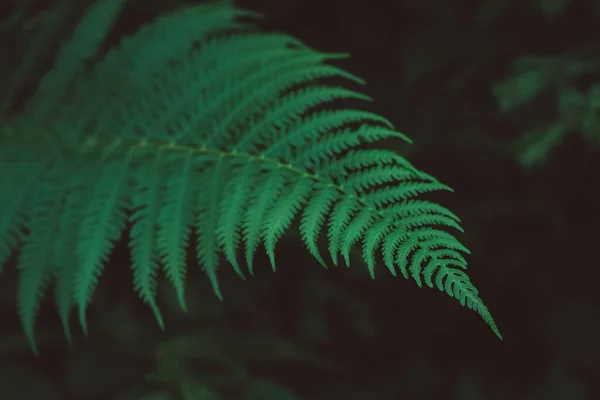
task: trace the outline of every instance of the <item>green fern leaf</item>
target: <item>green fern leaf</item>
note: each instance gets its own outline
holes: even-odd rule
[[[301,236],[307,247],[311,255],[313,255],[322,266],[326,268],[326,264],[319,252],[318,247],[318,237],[325,221],[326,216],[332,205],[335,201],[339,199],[339,194],[333,185],[327,185],[320,188],[316,187],[316,193],[308,199],[308,203],[305,208],[302,217],[300,227]]]
[[[74,300],[78,308],[79,318],[84,332],[87,332],[87,325],[85,317],[85,311],[92,298],[92,294],[98,279],[114,245],[125,227],[126,219],[125,211],[129,208],[129,195],[126,191],[129,185],[128,176],[132,156],[131,152],[127,152],[121,159],[105,159],[103,169],[93,190],[93,195],[85,210],[78,237],[76,252],[81,264],[74,278]]]
[[[228,176],[230,176],[232,166],[228,163],[224,162],[222,158],[218,158],[215,162],[214,167],[208,169],[200,179],[199,192],[197,197],[195,214],[197,215],[196,230],[198,237],[196,249],[198,262],[202,265],[206,273],[217,296],[222,300],[222,295],[218,284],[217,273],[217,268],[219,261],[217,239],[214,233],[217,227],[219,204],[224,186]]]
[[[244,275],[235,257],[241,241],[241,231],[242,227],[240,222],[243,217],[244,204],[250,196],[251,188],[251,182],[255,181],[259,172],[256,168],[249,167],[242,170],[234,177],[230,179],[225,188],[218,216],[218,224],[215,233],[219,247],[221,248],[228,262],[230,262],[239,276],[244,279]]]
[[[243,233],[246,250],[246,260],[250,273],[253,274],[253,258],[260,241],[263,228],[263,223],[268,217],[269,211],[280,197],[285,186],[286,178],[283,169],[276,168],[267,172],[262,179],[257,182],[257,186],[252,192],[250,196],[250,202],[245,212],[243,227]]]
[[[275,248],[278,240],[289,227],[294,217],[311,194],[313,190],[313,181],[308,177],[304,177],[291,184],[292,188],[286,188],[287,195],[282,196],[268,216],[264,221],[263,232],[263,240],[267,254],[270,260],[272,268],[275,272]]]
[[[52,276],[52,265],[50,261],[50,253],[58,218],[60,214],[61,197],[57,195],[55,188],[50,182],[46,182],[36,189],[36,200],[29,207],[32,220],[36,220],[22,247],[17,267],[20,272],[18,291],[19,311],[25,334],[32,347],[33,351],[37,353],[34,337],[34,322],[38,308],[47,286]],[[53,169],[50,174],[54,175],[52,181],[57,178]]]
[[[164,323],[162,315],[156,302],[156,276],[159,268],[158,261],[158,254],[154,245],[156,241],[156,233],[154,225],[160,209],[160,200],[163,193],[164,179],[160,170],[163,157],[163,150],[158,150],[151,163],[140,165],[136,175],[133,180],[132,206],[133,212],[131,219],[133,223],[130,233],[130,243],[132,255],[132,268],[134,272],[134,286],[141,299],[150,306],[160,327],[164,330]]]
[[[327,63],[347,55],[318,53],[295,39],[282,34],[261,33],[246,19],[256,17],[255,13],[236,9],[226,2],[188,7],[165,15],[148,24],[101,57],[89,70],[75,68],[78,61],[58,63],[50,76],[65,76],[66,71],[74,71],[68,80],[53,79],[52,89],[42,91],[54,101],[42,103],[34,100],[0,132],[7,146],[0,150],[0,157],[7,166],[0,176],[0,183],[12,194],[0,196],[0,269],[21,246],[19,308],[24,330],[34,349],[34,319],[45,289],[54,280],[56,303],[66,335],[70,341],[69,313],[77,307],[80,323],[87,332],[85,313],[109,255],[129,222],[134,290],[149,305],[161,328],[165,326],[155,292],[160,268],[175,288],[178,302],[185,311],[186,251],[194,231],[196,257],[218,297],[222,297],[218,276],[221,253],[241,278],[245,275],[236,257],[243,246],[247,269],[253,274],[253,258],[262,244],[274,270],[277,244],[299,214],[301,240],[320,264],[327,265],[319,253],[319,239],[324,230],[334,265],[341,254],[347,266],[352,262],[351,250],[358,245],[371,276],[375,275],[378,251],[390,273],[439,289],[480,314],[500,338],[494,320],[465,273],[467,249],[446,228],[462,231],[458,217],[438,204],[418,199],[423,193],[451,189],[388,149],[363,149],[385,139],[410,140],[382,116],[359,109],[336,107],[336,100],[371,101],[365,94],[325,83],[331,78],[361,85],[363,80]],[[108,7],[97,23],[106,28],[118,9]],[[86,58],[98,47],[98,38],[89,41]],[[35,141],[42,130],[47,135]]]
[[[193,201],[195,194],[192,184],[196,179],[197,166],[191,152],[185,152],[181,155],[174,153],[166,160],[168,177],[165,192],[157,220],[158,227],[157,236],[158,252],[167,276],[171,281],[176,291],[178,303],[183,310],[187,310],[185,299],[186,250],[191,232],[190,224],[193,219],[194,206]]]

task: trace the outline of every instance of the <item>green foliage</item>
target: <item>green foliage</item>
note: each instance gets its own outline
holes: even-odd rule
[[[164,15],[123,40],[89,69],[80,66],[95,53],[103,35],[78,36],[68,43],[23,114],[3,124],[0,154],[4,164],[0,182],[4,190],[0,202],[0,267],[19,249],[19,311],[26,334],[35,350],[34,322],[40,302],[50,282],[54,282],[56,305],[69,338],[68,316],[74,307],[85,332],[87,328],[85,312],[111,252],[128,223],[135,291],[151,307],[160,326],[164,325],[156,299],[156,276],[161,268],[176,290],[180,306],[185,309],[186,250],[192,231],[198,236],[194,253],[218,297],[222,297],[217,275],[221,253],[240,276],[244,274],[237,257],[242,247],[249,272],[253,272],[253,257],[262,244],[275,270],[276,244],[299,215],[301,236],[310,253],[323,265],[327,264],[318,250],[318,239],[325,230],[331,259],[336,265],[340,254],[348,266],[352,247],[359,243],[370,274],[374,276],[378,250],[389,272],[440,289],[480,314],[500,338],[496,325],[465,271],[467,250],[446,228],[461,230],[458,217],[442,206],[416,198],[423,193],[451,189],[415,167],[400,155],[388,150],[363,148],[387,137],[410,141],[380,115],[358,109],[327,106],[338,100],[366,101],[370,99],[357,91],[327,84],[328,77],[361,85],[362,80],[326,62],[346,55],[321,53],[284,34],[259,32],[249,20],[257,15],[222,3],[188,7]],[[93,31],[105,34],[118,9],[120,1],[99,0],[77,27],[76,34]]]
[[[582,93],[583,101],[587,104],[583,118],[582,117],[580,128],[584,137],[589,140],[593,140],[598,144],[600,144],[600,81],[593,84],[583,95]]]
[[[546,94],[554,96],[556,107],[556,117],[552,119],[552,113],[548,112],[550,122],[531,128],[515,145],[516,158],[524,168],[529,169],[542,164],[556,147],[560,145],[569,132],[580,132],[585,138],[600,143],[600,81],[581,89],[576,83],[578,78],[592,76],[597,77],[600,70],[600,63],[580,60],[573,55],[539,57],[533,56],[522,57],[514,61],[514,75],[498,83],[492,89],[502,113],[507,113],[535,103],[538,98]]]

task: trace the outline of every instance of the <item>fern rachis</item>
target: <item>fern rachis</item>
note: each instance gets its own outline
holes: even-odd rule
[[[343,56],[318,53],[287,35],[262,33],[238,18],[254,16],[224,3],[189,7],[158,18],[111,50],[88,71],[69,65],[74,74],[68,84],[52,85],[51,78],[23,113],[10,122],[13,134],[5,129],[0,155],[20,154],[0,176],[0,183],[13,194],[0,198],[0,267],[12,252],[21,249],[19,307],[25,331],[32,344],[36,311],[48,282],[55,281],[57,306],[68,336],[68,312],[76,306],[82,327],[86,327],[85,313],[106,260],[127,222],[133,223],[129,233],[135,289],[153,311],[161,327],[163,322],[156,300],[156,275],[160,267],[175,287],[180,305],[185,308],[183,287],[186,277],[184,253],[192,231],[197,235],[196,256],[218,296],[222,297],[217,278],[220,252],[241,277],[244,274],[236,253],[243,246],[246,265],[252,273],[255,252],[262,243],[274,270],[276,243],[299,214],[301,236],[311,254],[323,265],[327,264],[316,245],[325,230],[334,265],[340,254],[348,265],[350,250],[359,244],[370,274],[374,276],[377,250],[389,271],[441,290],[478,312],[500,337],[492,317],[465,272],[467,249],[441,226],[461,230],[458,217],[438,204],[417,199],[421,193],[450,189],[390,150],[363,148],[382,139],[395,138],[411,142],[386,119],[366,110],[323,108],[336,100],[369,101],[368,97],[355,91],[323,83],[331,77],[361,84],[362,80],[326,62]],[[55,237],[51,251],[48,247],[48,235]],[[44,259],[48,251],[60,256]],[[43,128],[44,140],[35,141]]]

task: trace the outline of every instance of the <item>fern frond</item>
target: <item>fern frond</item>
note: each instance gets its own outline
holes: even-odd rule
[[[152,310],[160,326],[164,325],[156,297],[156,277],[161,268],[174,287],[179,304],[185,311],[186,251],[193,230],[197,239],[196,256],[218,297],[222,297],[218,279],[219,258],[222,253],[240,277],[245,276],[236,256],[242,248],[248,271],[253,274],[253,258],[262,244],[275,270],[276,244],[300,214],[300,235],[309,252],[325,267],[318,244],[324,230],[333,264],[340,254],[349,266],[351,249],[359,245],[371,276],[375,274],[378,252],[389,272],[444,291],[481,315],[499,337],[494,321],[465,272],[467,250],[446,228],[462,231],[459,218],[441,205],[417,199],[426,192],[452,189],[416,168],[402,156],[389,150],[361,148],[391,138],[411,142],[387,119],[369,111],[335,107],[336,100],[371,101],[366,95],[326,83],[329,78],[363,85],[363,80],[327,63],[347,55],[318,53],[288,35],[261,33],[246,19],[257,16],[222,3],[189,7],[164,15],[107,52],[91,69],[78,72],[68,87],[54,87],[55,101],[38,108],[34,102],[14,123],[17,134],[4,138],[10,147],[0,153],[12,166],[0,175],[0,183],[12,193],[0,197],[0,268],[22,244],[20,312],[27,336],[33,344],[33,323],[43,290],[52,279],[56,281],[56,302],[67,337],[69,312],[76,307],[84,332],[87,328],[85,312],[109,255],[129,221],[134,289]],[[51,231],[57,235],[51,250],[45,248]],[[39,143],[32,141],[41,130],[47,134]],[[56,176],[48,174],[50,166],[61,166]],[[55,74],[72,70],[72,64]]]

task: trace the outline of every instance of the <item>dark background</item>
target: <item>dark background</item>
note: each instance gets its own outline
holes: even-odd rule
[[[600,65],[574,77],[561,72],[578,62],[600,63],[600,2],[567,0],[554,14],[543,0],[431,1],[335,1],[255,0],[236,3],[263,12],[265,29],[286,31],[317,50],[350,53],[351,59],[336,63],[369,82],[361,91],[375,98],[371,109],[391,120],[416,143],[411,147],[395,147],[416,165],[456,190],[431,197],[461,216],[466,233],[459,237],[471,250],[469,275],[492,313],[505,340],[500,342],[477,315],[442,293],[391,276],[380,267],[371,281],[358,252],[352,268],[336,267],[325,270],[307,253],[295,226],[279,245],[277,273],[272,274],[267,258],[259,254],[255,276],[242,282],[224,262],[220,279],[225,301],[219,303],[199,269],[190,267],[188,314],[181,313],[166,281],[159,296],[166,313],[166,333],[159,330],[150,311],[137,300],[132,289],[126,241],[119,244],[103,276],[89,313],[90,333],[86,339],[77,331],[73,345],[67,346],[51,301],[44,305],[37,327],[41,356],[33,357],[23,336],[15,310],[15,268],[6,268],[0,284],[0,398],[155,399],[420,399],[496,400],[507,399],[600,399],[600,315],[598,285],[600,222],[600,136],[585,138],[574,123],[561,140],[533,167],[519,163],[520,140],[531,130],[569,118],[557,106],[556,88],[568,85],[584,91],[600,80]],[[5,116],[18,111],[50,64],[55,50],[87,3],[27,1],[4,3],[5,16],[21,9],[23,21],[34,21],[31,29],[22,24],[4,27],[1,45]],[[494,86],[515,75],[514,62],[522,56],[548,56],[558,72],[550,77],[539,97],[503,113]],[[130,1],[106,43],[106,47],[153,16],[184,2],[166,1]],[[34,17],[61,6],[65,17],[45,39],[32,65],[25,66],[23,56],[34,45],[35,31],[45,25]],[[26,70],[22,84],[12,92],[9,78],[18,70]]]

